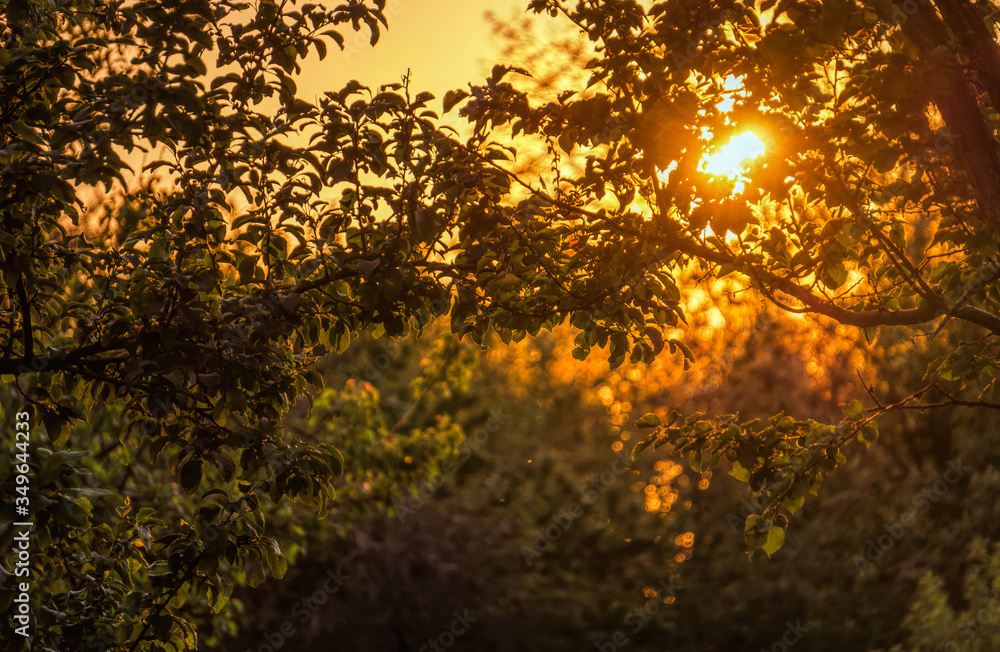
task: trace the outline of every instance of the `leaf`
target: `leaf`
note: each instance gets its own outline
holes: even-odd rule
[[[854,421],[860,419],[864,412],[863,404],[858,400],[853,400],[844,410],[845,417],[849,420]]]
[[[783,546],[785,539],[785,528],[773,525],[768,531],[766,540],[760,548],[770,557]]]
[[[832,288],[839,288],[847,281],[848,273],[846,269],[842,263],[826,267],[826,270],[831,280],[833,281]]]
[[[657,427],[661,425],[661,421],[659,417],[652,413],[647,413],[635,422],[635,427],[640,428],[644,428]]]
[[[213,613],[220,613],[223,608],[228,602],[228,598],[225,594],[220,591],[216,591],[214,597],[212,604]]]
[[[326,444],[322,445],[322,447],[328,454],[327,458],[328,464],[334,477],[334,479],[339,480],[344,471],[345,461],[344,457],[340,450],[333,446]]]
[[[141,524],[150,521],[157,511],[153,508],[149,507],[142,507],[139,511],[136,517],[137,522]]]
[[[206,74],[207,70],[205,63],[197,56],[190,56],[185,60],[185,64],[192,68],[198,76],[202,76]]]
[[[873,165],[878,173],[886,173],[894,168],[899,158],[899,153],[890,147],[880,149],[874,158]]]
[[[143,547],[148,551],[152,550],[153,541],[149,529],[142,526],[137,526],[135,529],[137,536],[141,542]]]
[[[647,440],[639,442],[634,446],[631,455],[632,461],[636,460],[638,456],[647,448],[652,444],[653,440],[648,438]]]
[[[203,475],[202,459],[189,459],[181,465],[178,475],[182,489],[188,493],[193,493],[200,483]]]
[[[277,541],[272,538],[268,538],[262,546],[267,564],[275,578],[280,579],[284,576],[287,571],[287,561],[281,550]]]
[[[27,141],[38,146],[44,146],[44,141],[36,132],[21,121],[14,121],[11,125],[12,129],[20,136]]]
[[[737,461],[733,461],[729,471],[730,475],[743,482],[749,482],[751,476],[750,472]]]
[[[240,277],[240,284],[245,285],[253,280],[257,262],[257,256],[247,256],[238,264],[238,270]]]
[[[681,341],[676,339],[667,340],[673,353],[675,347],[681,350],[684,360],[684,370],[688,370],[692,364],[696,361],[693,353],[689,347]]]
[[[794,498],[790,497],[786,499],[783,503],[784,507],[792,514],[796,513],[803,505],[805,501],[805,496],[804,495]]]
[[[753,552],[762,545],[760,540],[761,534],[759,530],[760,518],[759,514],[751,514],[746,519],[744,524],[745,536],[745,542],[749,552]]]
[[[219,469],[223,479],[228,483],[234,477],[236,469],[235,461],[224,451],[214,451],[213,456]]]
[[[455,106],[470,95],[466,90],[456,89],[458,90],[450,90],[445,93],[443,100],[443,107],[445,113],[449,112]]]
[[[262,561],[258,554],[252,552],[247,555],[244,567],[244,571],[247,583],[250,587],[255,587],[261,584],[265,579],[264,569]]]
[[[702,453],[700,449],[692,449],[689,454],[689,462],[691,469],[695,472],[701,472],[701,461]]]
[[[381,261],[380,257],[373,260],[362,261],[357,264],[358,271],[361,273],[362,279],[363,277],[366,281],[373,271],[377,268]]]
[[[558,137],[558,145],[567,153],[571,153],[575,145],[575,134],[571,131],[565,131]]]

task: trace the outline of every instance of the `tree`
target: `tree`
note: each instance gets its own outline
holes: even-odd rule
[[[266,567],[279,576],[287,566],[277,542],[265,534],[261,503],[288,495],[323,508],[343,467],[342,454],[327,442],[311,443],[284,433],[280,416],[322,378],[308,366],[326,351],[341,348],[363,328],[395,335],[446,310],[447,289],[437,276],[448,267],[428,259],[403,219],[375,224],[372,208],[390,197],[391,186],[362,195],[361,176],[372,171],[412,184],[412,165],[436,164],[437,134],[416,121],[428,97],[406,98],[386,89],[375,95],[356,85],[311,104],[295,96],[297,61],[311,51],[323,57],[330,42],[344,46],[343,28],[368,31],[374,44],[385,21],[382,1],[326,7],[273,2],[15,3],[3,5],[2,133],[3,301],[0,372],[21,397],[5,396],[5,414],[21,413],[34,436],[4,468],[4,498],[24,506],[20,521],[33,521],[31,578],[37,593],[4,581],[3,607],[26,594],[31,600],[33,648],[129,650],[194,646],[194,632],[184,615],[192,600],[221,610],[234,580],[259,584]],[[121,490],[133,473],[147,483],[143,505],[108,505],[109,486]],[[167,461],[177,488],[201,495],[180,502],[163,474],[135,461],[137,455]],[[121,425],[122,434],[109,443],[77,422],[82,417],[93,424]],[[332,186],[349,181],[340,199],[319,199],[323,178]],[[313,148],[293,147],[285,142],[303,129],[315,142]],[[58,450],[69,441],[97,449],[94,461],[84,451]],[[5,640],[25,641],[5,622]],[[143,151],[154,155],[140,170],[134,162]],[[8,524],[3,536],[23,533]],[[379,132],[402,137],[384,142]]]
[[[55,649],[93,643],[123,650],[154,649],[154,641],[194,645],[182,611],[189,593],[220,609],[234,577],[254,584],[286,567],[279,545],[263,533],[261,502],[292,496],[324,509],[345,461],[335,446],[289,435],[281,418],[298,398],[308,401],[324,380],[310,365],[366,332],[390,338],[421,330],[436,316],[448,315],[452,332],[482,345],[492,331],[507,343],[568,322],[578,331],[576,356],[605,347],[612,363],[651,361],[665,349],[691,358],[681,332],[680,276],[695,270],[712,278],[731,276],[789,312],[813,312],[876,335],[886,326],[906,327],[919,348],[947,324],[963,342],[930,363],[926,376],[898,403],[848,404],[840,424],[779,415],[762,422],[661,410],[640,420],[655,433],[638,447],[668,443],[689,456],[695,470],[726,457],[762,506],[746,520],[747,547],[772,553],[782,545],[786,518],[839,462],[845,445],[875,436],[874,417],[891,410],[956,404],[994,409],[997,310],[995,117],[999,61],[988,5],[946,0],[897,7],[889,2],[656,3],[532,1],[529,8],[569,19],[595,46],[590,85],[540,105],[509,80],[530,71],[499,65],[484,83],[446,94],[443,107],[469,118],[470,137],[440,127],[428,93],[413,93],[407,80],[371,91],[356,82],[309,102],[298,94],[294,76],[301,58],[344,43],[344,29],[365,30],[374,45],[385,22],[385,0],[354,0],[334,8],[288,1],[91,2],[26,0],[3,5],[0,95],[3,289],[0,307],[0,372],[21,397],[6,396],[5,413],[25,412],[36,438],[3,473],[35,479],[29,499],[38,575],[50,570],[82,609],[63,596],[46,609],[32,596],[39,645]],[[123,464],[139,453],[166,460],[181,491],[206,490],[193,518],[161,521],[163,496],[144,509],[120,504],[116,523],[95,521],[91,500],[102,490],[79,451],[51,450],[80,437],[70,427],[96,405],[123,422],[122,436],[105,451]],[[703,158],[746,130],[758,130],[768,152],[754,164],[714,173]],[[550,154],[542,174],[514,173],[511,158],[534,141]],[[562,165],[568,156],[584,162],[580,171]],[[148,165],[133,165],[140,152],[153,153]],[[14,503],[13,481],[5,484],[5,500]]]
[[[596,45],[588,85],[539,106],[498,68],[491,82],[474,88],[461,109],[482,133],[501,129],[550,143],[554,161],[571,154],[588,160],[584,174],[559,177],[551,193],[530,189],[541,201],[512,208],[511,221],[524,231],[564,224],[563,245],[542,256],[544,270],[572,296],[615,295],[627,305],[575,315],[581,356],[594,344],[608,345],[613,363],[654,348],[658,331],[679,317],[673,276],[693,263],[715,278],[733,274],[785,311],[821,314],[874,337],[889,327],[908,327],[911,356],[946,327],[961,328],[961,344],[930,362],[925,377],[895,404],[851,402],[838,425],[777,415],[763,424],[662,411],[639,422],[656,430],[642,446],[667,444],[692,453],[692,467],[727,456],[764,507],[747,521],[747,547],[772,552],[783,543],[785,519],[842,459],[843,445],[875,436],[874,419],[885,411],[958,405],[995,409],[997,309],[995,175],[995,61],[999,61],[991,5],[966,2],[915,3],[787,2],[657,3],[648,9],[636,2],[570,3],[538,0],[530,8],[568,19]],[[706,164],[727,142],[749,132],[764,142],[768,153],[719,171]],[[609,140],[607,125],[616,125],[621,137]]]

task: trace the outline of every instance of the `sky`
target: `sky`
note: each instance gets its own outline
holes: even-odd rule
[[[412,69],[413,88],[416,92],[427,90],[441,98],[446,90],[465,87],[469,81],[480,81],[490,72],[497,47],[483,14],[491,10],[503,19],[525,10],[530,0],[387,0],[386,11],[389,26],[373,49],[369,44],[367,30],[361,34],[346,32],[346,50],[342,52],[332,44],[326,59],[321,62],[313,55],[305,63],[300,80],[306,82],[305,90],[319,94],[326,90],[338,89],[353,78],[373,87],[385,83],[398,82],[408,69]]]

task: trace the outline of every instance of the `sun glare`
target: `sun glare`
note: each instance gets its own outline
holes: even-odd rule
[[[705,153],[698,165],[699,170],[713,177],[725,177],[732,183],[732,195],[741,195],[750,179],[744,175],[748,170],[750,162],[764,155],[766,151],[765,143],[752,131],[745,131],[734,136],[726,144],[712,148],[710,144],[714,139],[713,128],[702,125],[699,130],[698,139],[704,141],[711,150]],[[715,96],[721,98],[715,106],[724,116],[726,125],[732,125],[730,115],[738,98],[744,98],[746,94],[743,86],[744,76],[729,75],[718,83],[722,90]],[[665,168],[656,167],[656,175],[659,182],[664,184],[668,183],[670,175],[678,166],[677,161],[673,161]],[[707,115],[707,110],[701,109],[698,115],[703,116]]]
[[[713,154],[708,154],[703,158],[699,167],[707,173],[713,176],[727,177],[734,182],[733,194],[741,194],[748,179],[742,174],[746,171],[748,161],[761,157],[765,152],[765,145],[756,134],[748,131],[733,137],[727,144],[719,148]]]
[[[726,145],[719,148],[716,152],[705,157],[703,168],[705,172],[715,176],[726,176],[732,178],[739,176],[746,170],[746,161],[758,158],[765,153],[765,145],[754,133],[749,131],[733,137]]]

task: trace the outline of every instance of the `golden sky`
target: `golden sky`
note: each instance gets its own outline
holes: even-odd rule
[[[370,87],[399,81],[408,68],[412,69],[414,92],[429,90],[440,99],[446,90],[463,87],[470,81],[478,81],[487,75],[492,66],[496,48],[484,15],[489,10],[504,18],[527,7],[529,0],[388,0],[386,10],[389,26],[373,49],[369,44],[367,34],[362,35],[346,32],[346,51],[340,51],[331,44],[329,56],[321,62],[313,55],[306,60],[300,80],[306,94],[341,88],[348,80],[357,79]]]

